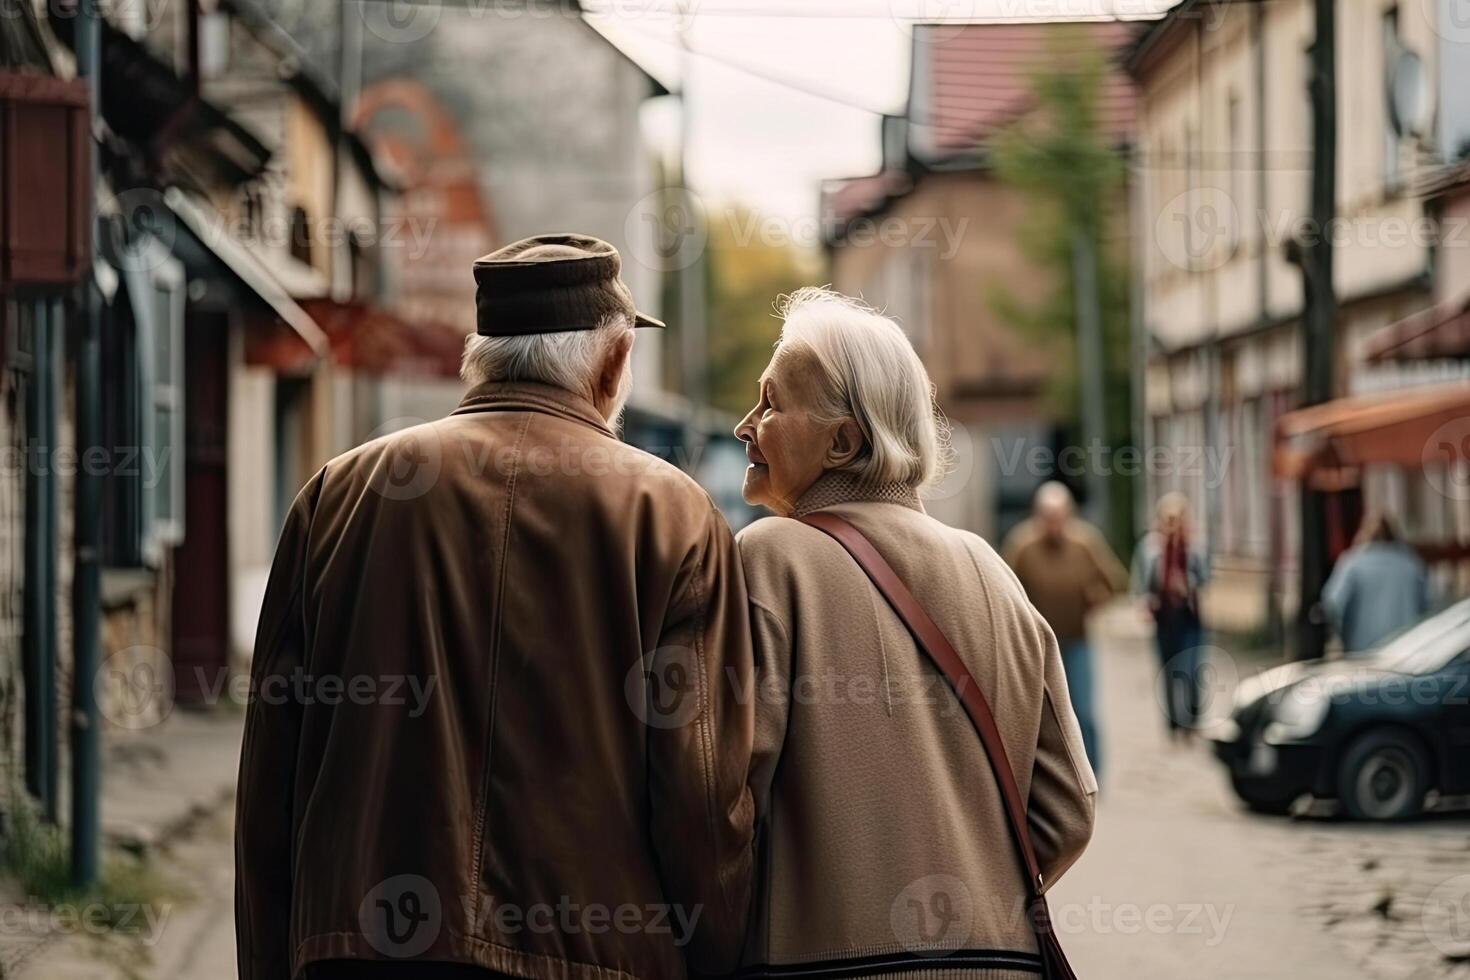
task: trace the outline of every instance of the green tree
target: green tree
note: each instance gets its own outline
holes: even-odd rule
[[[1031,80],[1033,107],[988,144],[988,158],[998,178],[1024,194],[1033,216],[1019,244],[1030,258],[1049,272],[1057,287],[1035,301],[1020,297],[1002,285],[992,289],[989,299],[997,314],[1058,356],[1051,394],[1059,415],[1073,434],[1081,431],[1076,343],[1077,317],[1073,246],[1079,233],[1092,243],[1097,262],[1097,283],[1104,357],[1105,440],[1114,450],[1131,444],[1130,387],[1130,290],[1126,230],[1126,161],[1099,124],[1097,100],[1109,70],[1101,54],[1075,36],[1058,35],[1052,65],[1062,67],[1036,74]],[[1124,551],[1133,540],[1132,513],[1133,480],[1113,469],[1108,534]]]
[[[823,280],[824,261],[816,251],[787,243],[774,244],[762,232],[764,217],[746,205],[734,204],[710,208],[708,250],[707,392],[711,405],[723,411],[742,417],[755,402],[759,377],[768,362],[782,325],[776,314],[776,298],[801,286],[820,284]]]

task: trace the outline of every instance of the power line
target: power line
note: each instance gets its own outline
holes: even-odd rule
[[[811,86],[804,82],[771,74],[703,48],[698,48],[686,43],[683,47],[687,52],[756,78],[817,98],[880,117],[891,113],[887,111],[858,103],[839,95]],[[680,43],[649,32],[632,28],[639,36],[671,48],[681,48]]]

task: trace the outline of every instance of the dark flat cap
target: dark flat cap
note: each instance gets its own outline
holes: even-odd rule
[[[476,284],[477,334],[489,336],[511,336],[595,329],[606,317],[622,313],[636,326],[663,327],[663,322],[636,311],[630,290],[620,278],[621,258],[616,248],[601,239],[577,234],[550,234],[528,238],[506,246],[475,261],[473,268]]]

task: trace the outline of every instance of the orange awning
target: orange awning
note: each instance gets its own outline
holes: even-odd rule
[[[1459,382],[1405,390],[1347,397],[1288,413],[1277,420],[1274,471],[1279,477],[1311,480],[1320,489],[1333,489],[1356,482],[1357,468],[1370,463],[1420,468],[1428,461],[1446,462],[1467,457],[1466,436],[1470,436],[1470,383]]]
[[[408,320],[387,310],[364,303],[317,299],[301,301],[300,305],[321,328],[328,340],[332,363],[368,374],[404,377],[457,378],[465,334],[446,325]],[[264,330],[247,339],[247,360],[286,373],[294,373],[310,368],[309,352],[289,334],[280,330]]]

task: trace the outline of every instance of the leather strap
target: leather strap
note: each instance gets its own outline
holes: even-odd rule
[[[833,537],[852,557],[908,628],[918,646],[944,675],[971,720],[987,754],[1000,791],[1011,832],[1026,873],[1028,906],[1043,962],[1043,975],[1050,980],[1077,980],[1052,929],[1041,873],[1029,830],[1026,805],[1022,798],[989,703],[952,644],[890,565],[858,529],[836,514],[818,511],[797,519]]]

